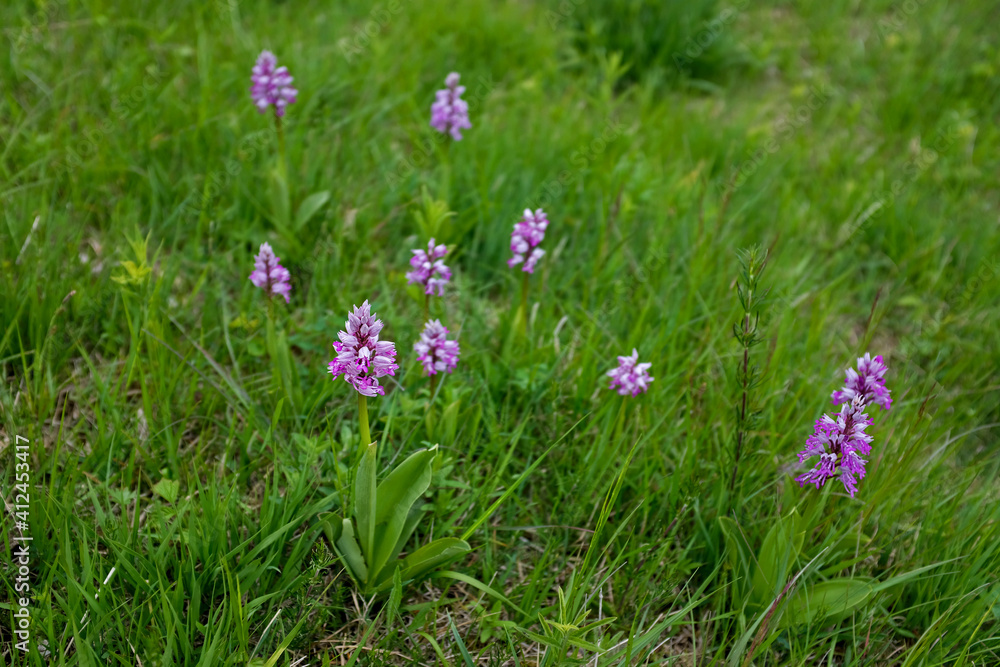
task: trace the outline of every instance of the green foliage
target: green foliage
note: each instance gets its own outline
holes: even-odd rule
[[[384,594],[395,587],[413,583],[436,569],[468,552],[470,547],[464,540],[453,538],[439,538],[415,550],[402,559],[398,558],[418,525],[424,510],[416,505],[430,486],[434,461],[438,453],[436,447],[415,452],[401,463],[380,483],[376,486],[376,444],[372,443],[363,449],[355,479],[353,515],[348,518],[333,517],[326,519],[323,525],[327,538],[336,550],[344,566],[365,595]]]
[[[547,19],[552,26],[569,24],[575,28],[578,44],[582,51],[600,57],[607,57],[619,53],[627,67],[627,79],[633,81],[648,78],[654,81],[673,80],[684,75],[710,79],[736,60],[732,31],[740,11],[746,9],[748,2],[738,2],[735,7],[725,6],[716,0],[600,0],[593,2],[578,0],[552,0]]]

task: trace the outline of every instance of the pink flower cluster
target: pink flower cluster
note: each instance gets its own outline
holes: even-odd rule
[[[817,489],[821,487],[830,479],[838,477],[851,497],[855,496],[858,481],[865,477],[867,460],[862,458],[870,453],[873,438],[865,432],[865,428],[873,423],[871,419],[865,412],[865,402],[863,396],[857,395],[842,408],[836,419],[824,414],[816,423],[814,433],[807,439],[805,449],[798,454],[800,462],[817,455],[819,459],[814,468],[795,478],[802,486],[807,483],[815,484]]]
[[[443,326],[439,320],[433,320],[426,323],[419,340],[414,344],[414,349],[418,354],[418,360],[422,362],[427,375],[432,376],[440,372],[452,373],[456,367],[460,351],[458,342],[447,338],[449,331]]]
[[[261,113],[265,112],[269,106],[274,106],[276,116],[281,117],[285,114],[285,107],[295,102],[298,91],[290,86],[294,80],[285,66],[277,67],[277,57],[269,51],[265,50],[259,56],[253,69],[251,79],[253,84],[250,90],[253,101],[255,105]]]
[[[648,372],[652,364],[648,362],[644,363],[638,363],[638,351],[634,348],[631,356],[618,356],[618,366],[607,373],[611,380],[609,388],[613,389],[617,388],[618,393],[623,396],[631,395],[633,397],[648,390],[648,384],[654,380]]]
[[[857,370],[850,368],[846,370],[845,387],[832,393],[832,400],[835,405],[850,402],[857,396],[865,396],[866,403],[879,405],[883,410],[890,410],[892,401],[890,391],[886,388],[884,376],[888,368],[883,361],[883,357],[879,355],[872,359],[870,353],[866,353],[863,357],[859,357],[857,361]]]
[[[329,371],[334,379],[341,376],[362,395],[369,397],[385,394],[384,389],[377,378],[394,375],[399,366],[395,363],[396,351],[393,341],[379,341],[379,334],[383,327],[383,322],[372,312],[367,299],[360,308],[355,306],[354,311],[350,313],[344,329],[338,333],[340,341],[332,343],[338,358],[328,363]]]
[[[511,237],[510,247],[513,257],[508,260],[508,266],[512,268],[516,265],[523,263],[523,271],[533,273],[538,262],[546,252],[538,247],[544,239],[549,222],[543,210],[539,208],[533,212],[529,209],[525,210],[521,221],[515,224]]]
[[[436,95],[436,100],[431,107],[431,126],[442,133],[449,133],[452,138],[457,141],[462,139],[461,129],[468,129],[472,127],[468,117],[468,104],[460,97],[465,90],[464,86],[459,85],[460,74],[453,72],[446,77],[446,88],[438,91]]]
[[[424,286],[425,294],[430,295],[437,291],[437,296],[443,296],[444,287],[449,281],[451,277],[451,270],[443,263],[442,258],[449,252],[444,244],[435,244],[435,240],[431,237],[427,250],[417,249],[412,250],[413,256],[409,262],[413,270],[407,273],[406,277],[409,284],[418,284]]]
[[[249,278],[254,285],[264,289],[269,298],[273,295],[283,296],[287,303],[291,300],[289,295],[291,288],[289,271],[280,265],[279,260],[268,243],[262,243],[258,254],[255,258],[255,270],[250,274]]]
[[[820,488],[830,479],[839,478],[852,498],[857,491],[857,483],[865,477],[867,460],[861,457],[870,454],[872,438],[864,430],[874,422],[865,412],[866,408],[873,404],[888,410],[891,406],[890,392],[885,386],[884,376],[887,370],[881,355],[872,358],[868,352],[858,360],[858,370],[847,369],[844,389],[832,393],[833,404],[844,404],[836,419],[824,414],[815,424],[814,433],[807,439],[805,448],[799,453],[799,461],[803,462],[815,456],[820,457],[812,469],[795,478],[802,485],[810,483]]]

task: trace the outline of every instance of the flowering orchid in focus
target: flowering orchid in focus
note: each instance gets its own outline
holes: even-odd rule
[[[297,89],[290,87],[293,79],[285,66],[277,67],[277,57],[268,50],[264,50],[259,56],[253,69],[251,79],[253,84],[250,90],[253,101],[260,113],[264,113],[270,105],[275,107],[275,115],[280,118],[285,114],[285,107],[296,101]]]
[[[414,345],[414,349],[418,354],[418,360],[422,362],[425,370],[430,377],[440,372],[452,373],[456,367],[460,351],[458,342],[447,338],[449,331],[443,326],[439,320],[433,320],[426,323],[419,340]]]
[[[264,289],[269,298],[273,295],[283,296],[288,304],[290,300],[289,293],[291,288],[289,271],[280,265],[279,260],[268,243],[262,243],[258,254],[255,258],[255,270],[250,274],[249,278],[254,285]]]
[[[523,263],[522,270],[528,273],[533,273],[537,263],[546,252],[538,247],[544,239],[549,222],[545,213],[542,209],[538,209],[533,212],[529,209],[525,209],[522,220],[515,224],[511,236],[510,249],[514,256],[507,261],[510,268]]]
[[[832,402],[836,405],[852,401],[856,396],[865,396],[866,403],[879,405],[883,410],[890,410],[892,401],[890,392],[885,386],[884,375],[888,367],[884,364],[882,355],[877,355],[873,360],[869,352],[857,359],[857,370],[850,368],[846,370],[845,387],[832,393]]]
[[[464,86],[459,85],[460,74],[453,72],[446,77],[446,88],[436,92],[436,100],[431,107],[431,126],[441,133],[448,133],[454,140],[458,141],[462,139],[461,129],[468,129],[472,127],[468,117],[468,104],[460,97],[465,90]]]
[[[406,277],[409,284],[418,284],[423,286],[426,295],[432,295],[436,291],[438,296],[443,296],[444,287],[449,281],[451,277],[451,270],[443,263],[442,258],[449,252],[444,244],[436,244],[435,239],[431,238],[428,244],[427,250],[417,249],[412,250],[413,256],[409,262],[413,270],[407,273]]]
[[[871,419],[864,411],[866,407],[864,396],[858,395],[843,407],[836,419],[824,414],[816,423],[813,435],[807,439],[805,449],[799,453],[800,463],[813,456],[820,456],[814,468],[795,478],[801,486],[809,482],[820,488],[830,479],[838,477],[852,498],[857,490],[857,482],[865,477],[867,460],[860,457],[870,454],[873,437],[865,433],[865,428],[873,423]]]
[[[648,384],[655,379],[649,375],[650,362],[638,363],[638,351],[634,348],[631,356],[618,356],[618,367],[606,373],[612,379],[609,388],[613,389],[617,388],[618,393],[623,396],[630,396],[634,397],[648,390]]]
[[[829,479],[838,478],[852,498],[857,491],[857,483],[865,477],[867,460],[861,457],[870,454],[872,438],[864,430],[874,422],[865,411],[871,405],[878,405],[887,411],[891,406],[891,395],[885,384],[884,375],[887,369],[880,354],[873,358],[867,353],[858,360],[858,370],[848,369],[845,380],[846,386],[841,390],[832,393],[833,403],[843,405],[835,419],[825,414],[816,422],[813,435],[807,439],[805,448],[799,453],[799,461],[803,462],[814,456],[818,456],[819,460],[812,469],[795,478],[802,486],[807,483],[815,484],[820,489]]]
[[[393,376],[399,365],[395,364],[396,350],[393,342],[379,340],[379,335],[383,327],[383,322],[377,318],[366,299],[361,307],[355,306],[354,311],[350,313],[344,329],[338,333],[340,341],[332,343],[338,358],[328,363],[329,371],[334,379],[342,376],[361,396],[372,397],[385,394],[384,388],[379,383],[378,377]]]

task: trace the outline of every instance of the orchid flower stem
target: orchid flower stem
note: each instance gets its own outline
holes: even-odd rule
[[[275,115],[276,129],[279,147],[279,168],[283,179],[286,184],[288,184],[286,146],[282,120],[280,116]]]
[[[522,314],[522,318],[521,325],[522,333],[526,334],[528,327],[528,289],[529,285],[528,280],[529,274],[526,272],[522,272],[522,281],[521,302],[520,311]]]
[[[430,295],[428,292],[425,296],[424,308],[423,315],[423,319],[425,323],[430,319],[429,309],[430,299]]]
[[[368,446],[372,441],[369,426],[368,410],[367,405],[367,397],[359,393],[358,396],[359,418],[360,426],[361,446]]]
[[[623,395],[621,405],[616,418],[616,422],[613,439],[616,443],[620,438],[624,428],[627,406],[627,399],[629,398]]]

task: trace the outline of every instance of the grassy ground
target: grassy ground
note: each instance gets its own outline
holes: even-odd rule
[[[4,3],[1,79],[0,347],[4,516],[0,648],[3,664],[145,665],[362,664],[1000,665],[1000,518],[998,456],[1000,329],[997,9],[991,2],[708,2],[637,8],[640,3],[392,2],[388,4],[238,1],[138,3]],[[432,442],[442,448],[426,510],[411,546],[472,529],[470,555],[386,598],[364,599],[322,539],[321,520],[346,505],[359,445],[355,395],[324,372],[347,311],[370,298],[400,352],[400,371],[386,396],[370,402],[381,471]],[[797,453],[854,359],[866,351],[886,355],[894,409],[877,415],[869,474],[853,500],[835,486],[799,489]],[[423,299],[403,278],[437,200],[455,213],[438,228],[456,277],[432,311],[461,335],[462,361],[433,397],[411,350],[422,324]],[[759,344],[750,353],[761,374],[750,404],[757,409],[730,493],[736,434],[739,250],[757,244],[769,249]],[[249,70],[261,48],[271,48],[294,75],[301,96],[285,118],[290,213],[275,205],[277,136],[248,100]],[[521,274],[506,268],[510,228],[528,204],[548,211],[547,255],[530,281],[528,335],[516,335]],[[462,73],[474,128],[450,147],[427,126],[432,95],[452,69]],[[291,304],[277,304],[270,335],[264,296],[247,281],[257,245],[268,240],[294,276]],[[15,538],[30,533],[31,654],[15,649]],[[607,388],[604,373],[635,346],[656,377],[648,393],[624,402]],[[15,529],[15,435],[29,440],[30,528]],[[293,207],[320,190],[331,196],[315,216],[296,226]]]

